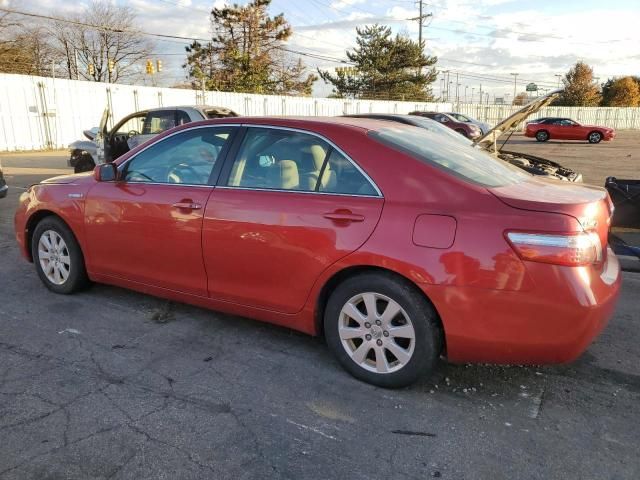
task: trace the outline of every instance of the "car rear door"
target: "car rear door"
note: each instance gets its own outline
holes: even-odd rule
[[[287,313],[294,313],[301,310],[317,278],[330,265],[360,247],[371,234],[380,216],[384,200],[379,190],[360,168],[332,144],[314,134],[277,128],[249,127],[237,148],[237,153],[227,159],[220,181],[207,204],[203,227],[203,254],[208,276],[209,296],[220,300]]]
[[[85,222],[88,251],[87,265],[91,272],[134,282],[205,297],[207,296],[207,279],[202,257],[201,240],[203,212],[213,188],[212,181],[218,174],[230,140],[237,127],[198,127],[181,131],[162,139],[141,151],[119,167],[119,181],[98,183],[88,192],[85,204]]]

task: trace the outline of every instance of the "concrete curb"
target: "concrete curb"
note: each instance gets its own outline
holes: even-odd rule
[[[622,270],[630,272],[636,272],[640,273],[640,258],[634,256],[618,255],[617,257],[620,263]]]

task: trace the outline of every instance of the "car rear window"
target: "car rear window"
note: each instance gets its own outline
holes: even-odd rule
[[[446,171],[460,178],[485,187],[498,187],[521,182],[531,175],[522,170],[494,157],[482,149],[476,147],[463,145],[444,136],[424,129],[408,126],[388,127],[369,132],[370,137],[386,145],[403,152],[419,160]]]

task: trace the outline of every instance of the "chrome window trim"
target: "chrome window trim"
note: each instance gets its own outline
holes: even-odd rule
[[[385,197],[377,195],[350,194],[346,193],[340,193],[326,192],[302,190],[286,189],[276,189],[252,187],[240,186],[222,186],[215,186],[216,189],[235,190],[249,191],[272,192],[291,193],[306,194],[327,195],[366,198],[372,198],[376,199]]]
[[[201,125],[183,129],[173,133],[159,140],[148,145],[117,166],[118,172],[121,172],[127,164],[135,159],[139,155],[148,149],[174,136],[184,132],[192,131],[198,129],[207,128],[230,127],[241,127],[241,124],[216,124],[214,125]],[[118,180],[127,183],[163,185],[172,185],[210,187],[213,185],[207,184],[181,184],[173,183],[151,182],[139,182],[123,180]]]
[[[333,142],[322,135],[315,132],[299,128],[269,125],[243,123],[242,126],[249,128],[264,128],[289,131],[311,135],[321,139],[346,158],[365,178],[375,190],[378,195],[369,195],[353,194],[326,192],[294,190],[274,189],[245,187],[224,185],[217,188],[222,187],[232,189],[256,190],[265,191],[277,191],[303,193],[328,194],[374,198],[385,198],[377,185],[373,180],[355,161]]]
[[[201,125],[183,129],[166,136],[160,140],[152,143],[136,153],[125,161],[117,166],[119,172],[123,170],[127,164],[135,159],[139,155],[148,149],[174,136],[184,132],[205,128],[234,127],[238,128],[245,127],[264,128],[289,131],[311,135],[321,139],[342,155],[361,173],[374,189],[378,195],[367,195],[327,192],[277,189],[255,188],[222,185],[218,185],[217,188],[250,190],[291,192],[300,193],[307,193],[329,195],[336,195],[371,198],[385,198],[377,185],[373,180],[355,161],[333,142],[322,135],[312,131],[298,128],[280,126],[245,123],[220,123],[222,124]],[[120,180],[127,183],[149,185],[171,185],[205,187],[211,187],[214,185],[206,184],[184,184],[153,182],[139,182]]]

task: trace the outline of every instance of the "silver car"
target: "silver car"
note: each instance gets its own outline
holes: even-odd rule
[[[121,120],[109,131],[107,127],[110,116],[109,109],[105,109],[99,126],[83,132],[88,140],[79,140],[70,145],[70,157],[68,163],[73,167],[76,173],[92,170],[95,166],[102,163],[111,162],[138,145],[163,132],[176,126],[191,122],[214,118],[238,116],[235,112],[227,108],[214,106],[197,105],[195,106],[180,106],[164,107],[140,111],[127,116]]]

